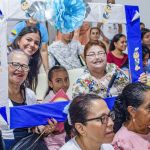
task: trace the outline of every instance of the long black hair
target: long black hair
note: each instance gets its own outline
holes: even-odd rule
[[[65,130],[67,135],[67,139],[68,141],[71,137],[72,132],[74,136],[79,134],[77,130],[75,128],[75,123],[81,123],[85,125],[86,125],[86,122],[90,106],[92,101],[102,99],[102,98],[97,95],[93,94],[84,94],[86,95],[81,95],[74,98],[69,107],[68,113],[69,115],[67,116],[69,116],[65,123]]]
[[[58,70],[63,71],[67,72],[68,75],[68,73],[65,67],[59,65],[55,65],[57,66],[54,66],[49,70],[48,75],[48,81],[52,81],[53,75],[55,71],[60,71]],[[53,90],[49,85],[48,88],[46,92],[45,97],[48,95],[51,90]]]
[[[41,43],[41,34],[38,28],[31,26],[27,26],[26,28],[25,26],[17,36],[15,40],[13,42],[9,47],[11,50],[16,49],[20,49],[19,44],[18,46],[18,41],[25,35],[29,33],[38,33],[40,37],[40,40],[39,49],[34,53],[30,59],[29,63],[30,71],[29,71],[27,79],[28,83],[28,87],[35,91],[38,83],[38,76],[39,70],[41,63],[41,57],[40,53]]]
[[[130,106],[134,106],[132,107],[137,108],[142,104],[143,104],[144,100],[144,93],[150,90],[150,87],[142,83],[139,82],[135,83],[131,83],[129,84],[123,89],[122,94],[119,95],[115,102],[115,104],[113,108],[113,110],[115,113],[116,118],[115,116],[114,127],[114,131],[117,132],[121,127],[123,123],[129,120],[130,120],[130,115],[127,109],[129,105]]]
[[[119,38],[126,37],[124,34],[119,34],[121,33],[117,34],[113,37],[113,38],[110,44],[109,49],[111,51],[115,50],[115,46],[114,43],[119,41],[121,39]]]

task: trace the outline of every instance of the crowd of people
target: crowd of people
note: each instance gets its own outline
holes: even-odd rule
[[[62,33],[57,30],[57,36],[54,42],[48,45],[48,32],[46,28],[43,24],[39,23],[32,18],[27,21],[20,22],[12,29],[8,45],[8,99],[10,107],[37,104],[36,91],[41,64],[43,63],[47,78],[48,84],[48,88],[41,103],[52,103],[52,99],[61,88],[66,94],[70,86],[70,82],[68,70],[79,68],[84,68],[83,74],[76,79],[72,88],[72,95],[68,111],[66,122],[57,122],[54,117],[47,120],[47,125],[43,125],[30,128],[4,129],[0,129],[0,149],[5,150],[9,150],[14,149],[15,145],[22,139],[34,133],[43,135],[42,140],[47,150],[122,150],[150,150],[150,88],[147,82],[147,76],[150,72],[150,29],[147,29],[143,23],[140,24],[142,49],[143,71],[136,83],[130,83],[129,64],[127,49],[127,38],[122,32],[122,25],[118,24],[103,24],[99,23],[93,27],[89,22],[84,22],[80,29],[69,33]],[[113,96],[117,96],[113,109],[109,109],[104,99],[104,98]],[[111,87],[109,87],[111,79],[115,74],[115,80]],[[115,1],[108,0],[107,3],[115,4]],[[44,150],[37,146],[34,150]],[[114,32],[109,32],[108,29],[113,28]],[[5,124],[0,117],[0,123]]]

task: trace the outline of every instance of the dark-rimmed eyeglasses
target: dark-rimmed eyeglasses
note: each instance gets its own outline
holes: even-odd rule
[[[9,64],[14,68],[17,70],[18,70],[21,66],[22,70],[27,71],[29,71],[29,66],[25,64],[21,64],[17,62],[8,62],[8,64]]]
[[[101,121],[102,124],[107,124],[109,120],[109,118],[111,118],[113,122],[115,119],[115,114],[112,110],[109,114],[104,114],[101,116],[94,118],[87,119],[86,122],[93,121],[94,120]]]

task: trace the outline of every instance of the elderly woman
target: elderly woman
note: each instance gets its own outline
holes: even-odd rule
[[[29,63],[30,70],[29,70],[27,78],[28,83],[28,87],[35,91],[36,89],[37,84],[38,80],[37,78],[38,75],[41,62],[40,52],[41,44],[41,36],[40,31],[35,27],[30,26],[23,28],[21,32],[18,35],[12,44],[10,45],[9,46],[10,51],[14,50],[15,49],[20,49],[26,53],[29,57],[30,58]]]
[[[109,144],[104,144],[103,146],[103,143],[111,143],[112,140],[114,135],[113,130],[113,125],[114,114],[110,112],[104,100],[100,97],[96,95],[92,94],[86,94],[88,95],[84,95],[76,97],[72,102],[69,107],[68,114],[68,121],[66,122],[67,126],[66,131],[67,133],[74,132],[75,137],[74,137],[65,144],[60,150],[103,150],[108,149],[106,150],[111,150],[114,148]]]
[[[11,107],[16,106],[29,105],[36,104],[37,101],[34,92],[28,88],[26,88],[26,84],[25,84],[29,69],[29,58],[23,51],[17,50],[13,50],[8,56],[8,95],[9,99],[8,99],[10,108]],[[7,130],[2,130],[2,135],[6,146],[6,150],[8,150],[12,148],[18,141],[24,137],[28,136],[32,131],[31,130],[29,134],[29,129],[27,128],[19,128],[21,129]],[[45,130],[45,133],[49,133],[54,130],[50,129],[50,127],[55,127],[56,121],[54,120],[51,122],[49,119],[48,122],[51,125],[45,126],[46,127],[42,130]]]
[[[114,149],[117,150],[149,150],[150,146],[150,97],[149,99],[150,91],[150,87],[145,85],[141,83],[132,83],[125,87],[122,93],[118,98],[115,103],[114,110],[116,116],[114,129],[115,129],[116,134],[113,140]]]
[[[114,64],[107,64],[106,53],[106,48],[104,44],[102,42],[98,41],[93,42],[91,41],[85,46],[84,53],[85,60],[87,67],[87,68],[82,76],[78,78],[76,82],[73,87],[72,91],[73,97],[74,97],[81,94],[92,93],[97,94],[102,97],[112,96],[113,95],[117,95],[122,92],[122,89],[129,83],[129,79],[127,75],[120,69]],[[147,79],[146,75],[142,73],[139,79],[140,81],[145,83]],[[114,79],[114,83],[112,82],[112,78]],[[110,82],[111,80],[112,84],[110,86]],[[109,84],[109,88],[108,86]]]

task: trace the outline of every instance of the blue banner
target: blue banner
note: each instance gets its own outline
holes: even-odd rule
[[[130,6],[126,5],[125,7],[126,19],[126,23],[127,37],[128,53],[129,65],[131,78],[132,82],[137,82],[140,75],[143,71],[142,58],[141,38],[140,23],[139,10],[138,6]]]
[[[116,97],[107,97],[109,98],[104,98],[105,102],[106,102],[109,109],[112,110],[113,107],[115,102]]]
[[[26,106],[28,105],[22,106],[10,107],[10,115],[11,113],[10,120],[10,128],[12,129],[17,128],[32,127],[40,125],[45,125],[48,123],[47,120],[48,119],[54,118],[59,122],[64,122],[66,119],[67,114],[65,112],[64,114],[64,109],[69,103],[69,101],[65,101],[61,102],[57,102],[42,104],[32,105]],[[103,99],[106,101],[106,102],[110,110],[111,110],[114,104],[116,97],[111,97]]]
[[[67,104],[68,106],[69,102],[70,101],[64,101],[62,102],[57,102],[42,104],[32,105],[26,106],[22,106],[10,107],[10,115],[11,113],[10,120],[10,127],[11,129],[16,128],[32,127],[40,125],[44,125],[48,124],[47,120],[53,118],[54,118],[59,122],[64,122],[66,118],[66,114],[63,111]]]

